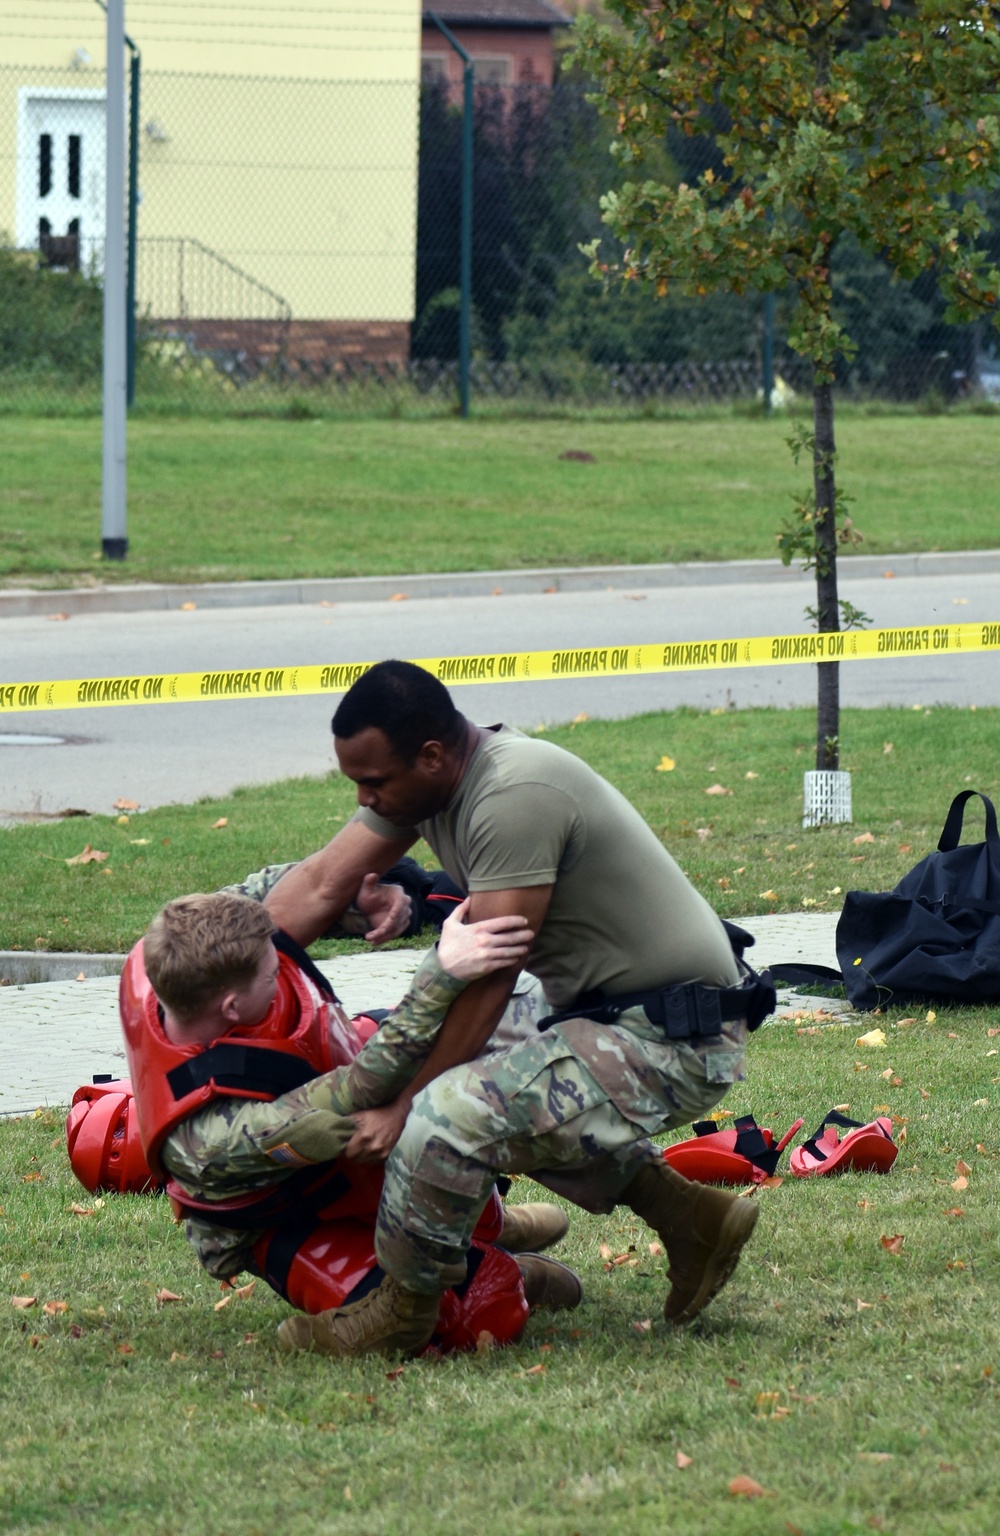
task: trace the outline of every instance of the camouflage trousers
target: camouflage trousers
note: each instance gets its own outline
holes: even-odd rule
[[[465,1258],[473,1229],[498,1172],[529,1173],[540,1182],[591,1211],[609,1211],[620,1201],[641,1164],[659,1155],[646,1137],[699,1119],[724,1096],[731,1082],[742,1077],[746,1029],[742,1022],[725,1025],[723,1035],[711,1042],[671,1042],[653,1030],[640,1012],[611,1027],[573,1018],[535,1037],[446,1072],[417,1094],[400,1139],[387,1164],[375,1246],[381,1266],[409,1290],[430,1294],[445,1288],[444,1276]]]

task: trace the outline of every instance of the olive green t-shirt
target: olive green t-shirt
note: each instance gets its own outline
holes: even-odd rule
[[[425,838],[450,876],[471,893],[554,884],[550,907],[525,966],[540,979],[554,1008],[568,1008],[581,993],[599,987],[612,995],[690,980],[727,987],[739,983],[739,972],[722,923],[627,799],[574,754],[501,725],[479,745],[453,798],[439,814],[411,829]],[[407,834],[364,808],[355,817],[380,836],[396,839]]]

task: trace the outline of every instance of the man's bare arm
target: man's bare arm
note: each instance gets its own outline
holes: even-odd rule
[[[507,1005],[521,969],[519,964],[496,971],[469,984],[451,1006],[426,1062],[392,1104],[354,1116],[358,1129],[345,1150],[347,1156],[363,1161],[381,1161],[388,1156],[400,1134],[413,1099],[421,1088],[450,1068],[473,1059],[482,1051]],[[549,907],[553,886],[542,886],[472,894],[469,921],[515,914],[524,917],[533,933],[538,933]]]
[[[279,881],[265,899],[265,905],[278,925],[302,946],[308,946],[339,919],[358,891],[367,874],[383,875],[412,845],[416,838],[384,839],[359,822],[352,820],[326,846],[300,863]],[[367,937],[372,943],[391,936],[388,914],[379,914]]]

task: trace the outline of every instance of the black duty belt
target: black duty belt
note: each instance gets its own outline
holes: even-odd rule
[[[745,1019],[750,1030],[755,1030],[775,1008],[776,992],[769,972],[755,973],[741,961],[748,974],[740,987],[716,988],[697,983],[685,983],[647,991],[608,995],[598,989],[582,995],[571,1008],[547,1017],[538,1024],[541,1031],[568,1020],[583,1017],[600,1023],[613,1024],[630,1008],[642,1007],[651,1023],[663,1029],[667,1038],[674,1040],[701,1040],[720,1036],[724,1022]]]

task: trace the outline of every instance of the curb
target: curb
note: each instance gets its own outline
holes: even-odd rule
[[[127,957],[123,954],[98,954],[86,952],[41,952],[0,950],[0,981],[18,985],[34,984],[75,979],[83,972],[87,979],[119,975]]]
[[[151,583],[94,588],[0,591],[0,619],[50,615],[57,612],[73,615],[174,610],[189,602],[201,609],[215,609],[383,601],[395,598],[420,599],[718,585],[812,582],[811,575],[771,560],[527,569],[302,580],[172,584]],[[932,576],[1000,572],[1000,550],[980,551],[942,551],[879,556],[844,556],[838,566],[841,579]]]

